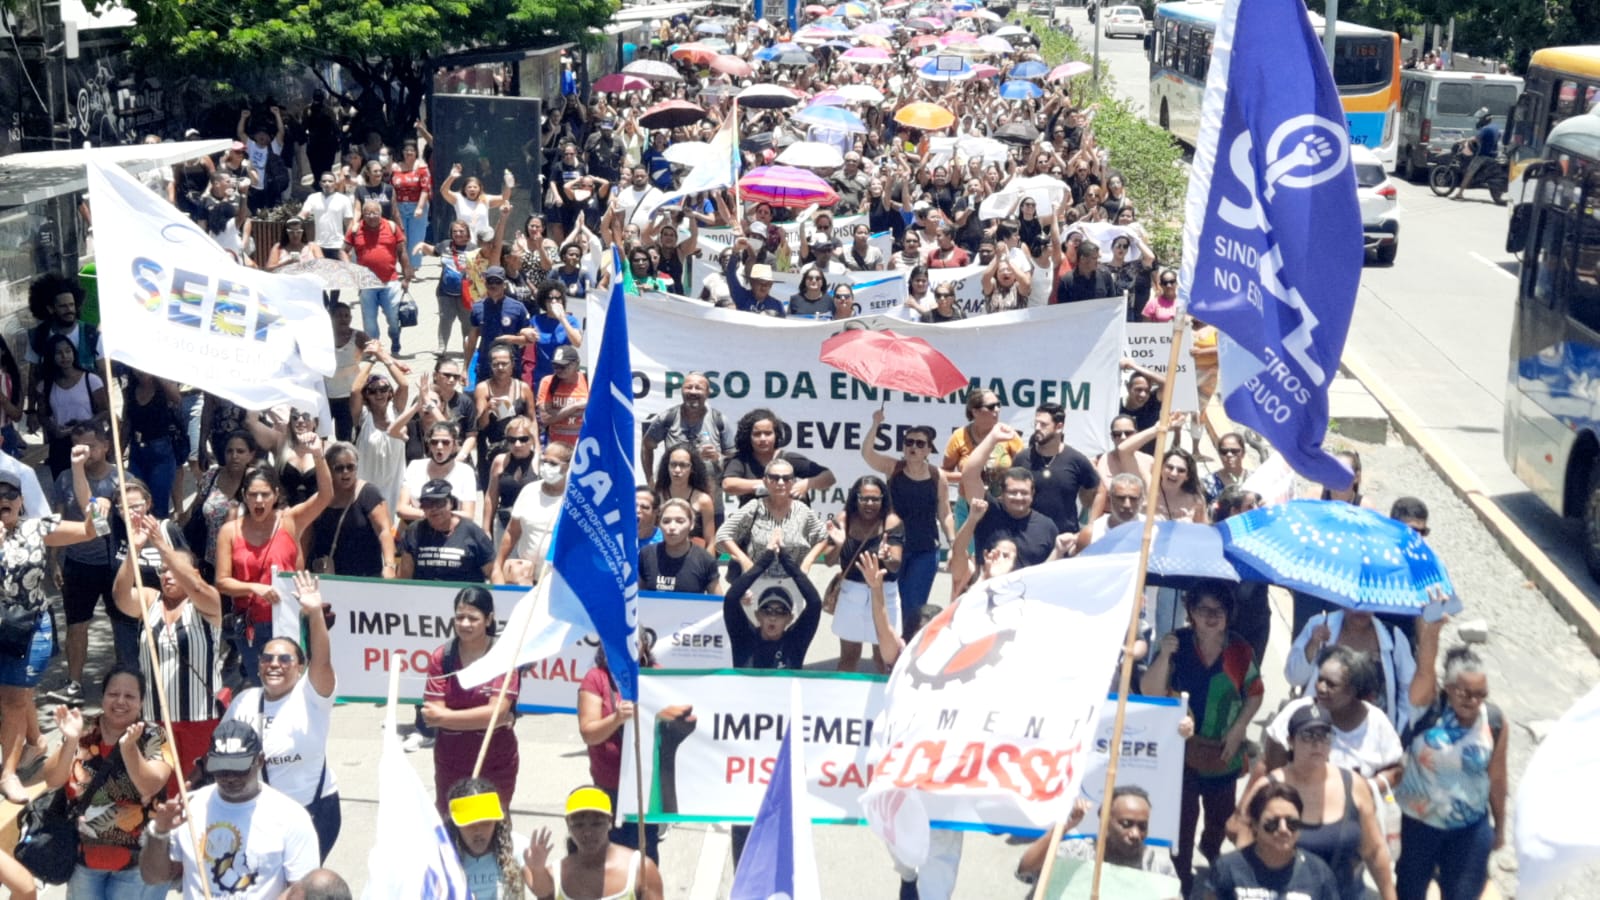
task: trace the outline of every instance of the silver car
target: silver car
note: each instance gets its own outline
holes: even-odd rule
[[[1143,39],[1147,31],[1147,23],[1142,9],[1138,6],[1124,5],[1112,7],[1102,13],[1104,37],[1111,38],[1119,35]]]

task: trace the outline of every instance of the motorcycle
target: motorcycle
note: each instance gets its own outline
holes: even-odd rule
[[[1433,167],[1429,176],[1429,185],[1436,196],[1445,197],[1451,194],[1464,177],[1473,157],[1465,152],[1467,140],[1454,143],[1448,160]],[[1495,159],[1481,172],[1469,189],[1482,187],[1490,191],[1491,198],[1496,205],[1504,205],[1504,196],[1508,188],[1508,172],[1503,160]]]

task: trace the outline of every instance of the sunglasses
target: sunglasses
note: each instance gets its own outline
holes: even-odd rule
[[[339,464],[331,467],[331,471],[336,474],[345,474],[354,472],[357,467],[353,464]]]
[[[1324,728],[1316,728],[1303,731],[1294,738],[1312,745],[1326,744],[1331,744],[1333,737],[1331,730]]]
[[[460,380],[461,376],[461,373],[443,372],[436,373],[438,377],[452,381]]]
[[[1160,281],[1161,286],[1174,286],[1178,283],[1174,280],[1168,280],[1164,279]]]
[[[0,486],[0,499],[15,499],[21,496],[20,490],[8,485]]]
[[[1110,435],[1115,439],[1122,439],[1133,436],[1136,432],[1132,430],[1113,430]]]
[[[427,442],[429,446],[450,446],[455,443],[454,439],[446,438],[441,439],[432,439]]]
[[[1428,537],[1432,530],[1426,526],[1412,526],[1413,531],[1418,535],[1422,537]]]
[[[1292,833],[1298,833],[1303,825],[1299,818],[1274,816],[1263,819],[1262,828],[1266,833],[1275,834],[1281,829],[1286,829]]]
[[[915,438],[909,438],[904,441],[904,447],[908,449],[914,449],[927,448],[931,446],[930,442],[925,439]]]
[[[789,616],[789,611],[783,607],[777,606],[772,606],[768,607],[764,607],[758,612],[762,617],[778,618]]]
[[[372,395],[392,393],[392,388],[385,386],[381,386],[377,387],[371,387],[364,390],[364,394]]]
[[[261,663],[273,663],[279,665],[285,666],[293,664],[298,661],[296,656],[291,653],[263,653],[260,657]]]
[[[990,411],[998,411],[1001,407],[1001,403],[997,402],[992,402],[994,403],[982,404],[977,408],[979,408]]]
[[[797,480],[796,476],[792,475],[766,475],[765,480],[775,483],[791,483]]]
[[[1241,448],[1219,448],[1219,453],[1224,456],[1229,456],[1242,455],[1245,451]]]
[[[525,435],[521,436],[507,436],[507,442],[515,444],[525,444],[530,443],[532,439],[531,436]]]

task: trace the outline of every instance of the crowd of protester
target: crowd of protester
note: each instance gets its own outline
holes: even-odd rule
[[[269,268],[331,257],[364,266],[383,286],[329,299],[338,371],[326,380],[327,410],[243,409],[202,389],[114,367],[127,479],[111,457],[113,400],[98,333],[77,280],[48,274],[34,282],[22,361],[0,344],[6,450],[0,457],[0,547],[7,647],[0,655],[0,796],[25,803],[29,782],[59,787],[83,826],[69,897],[201,896],[201,878],[233,896],[341,897],[338,876],[318,868],[340,836],[340,796],[327,748],[337,693],[318,574],[492,585],[540,580],[590,391],[578,356],[585,330],[567,304],[609,284],[608,248],[621,250],[628,289],[773,315],[853,316],[852,271],[904,271],[909,292],[890,315],[933,323],[963,319],[949,284],[930,289],[929,269],[982,265],[983,313],[1109,297],[1125,298],[1130,320],[1170,322],[1176,310],[1175,260],[1156,260],[1129,185],[1095,135],[1095,107],[1071,80],[1043,81],[1037,99],[1004,99],[996,88],[1016,66],[1038,60],[1034,35],[1016,28],[1011,51],[972,54],[948,33],[996,36],[995,17],[922,4],[937,26],[914,27],[890,14],[862,45],[893,51],[870,64],[772,23],[680,17],[658,23],[641,54],[663,59],[680,77],[609,95],[573,81],[543,124],[542,214],[518,214],[504,180],[495,195],[432,145],[425,127],[394,151],[373,133],[341,156],[328,107],[312,110],[316,133],[244,114],[232,150],[146,177],[242,260],[254,259],[248,211],[297,196],[287,172],[309,170],[316,182],[267,258]],[[966,426],[947,436],[913,426],[886,453],[864,441],[859,464],[838,473],[779,443],[786,425],[772,409],[712,406],[705,375],[685,376],[681,404],[642,424],[639,585],[646,590],[725,594],[724,619],[736,667],[884,672],[938,607],[929,602],[942,564],[955,594],[985,579],[1074,554],[1153,508],[1157,518],[1211,524],[1255,507],[1246,458],[1270,453],[1253,433],[1211,433],[1205,419],[1161,416],[1162,375],[1125,361],[1125,398],[1108,428],[1112,449],[1093,458],[1065,443],[1066,410],[1056,403],[1015,411],[981,387],[966,397]],[[1506,727],[1474,651],[1439,647],[1439,628],[1305,606],[1284,673],[1297,696],[1260,732],[1263,654],[1271,624],[1264,585],[1150,592],[1136,690],[1188,698],[1179,839],[1171,854],[1147,844],[1152,800],[1136,788],[1115,793],[1107,861],[1176,877],[1184,897],[1360,897],[1369,879],[1382,898],[1417,898],[1436,879],[1446,900],[1476,899],[1505,830]],[[453,637],[430,654],[427,686],[405,749],[432,752],[436,802],[476,896],[651,896],[690,874],[658,870],[660,833],[615,822],[623,724],[633,713],[600,654],[577,690],[578,736],[589,751],[591,781],[565,800],[566,854],[547,827],[518,835],[509,816],[520,764],[512,707],[499,679],[469,690],[450,676],[487,653],[497,637],[491,592],[472,585],[454,595]],[[797,124],[793,108],[741,110],[742,168],[767,164],[794,139],[835,145],[843,165],[821,171],[839,202],[789,210],[718,189],[639,218],[634,212],[687,173],[664,153],[674,143],[712,139],[747,81],[781,85],[804,97],[864,85],[886,99],[854,103],[864,134]],[[798,37],[808,62],[760,62],[754,80],[671,58],[670,47],[704,38],[710,21],[730,55],[748,60]],[[403,354],[397,307],[416,281],[433,281],[439,324],[433,350]],[[901,896],[947,897],[953,888],[960,839],[944,833],[923,872],[902,872]],[[197,854],[175,787],[190,781],[189,815],[231,829],[235,855]],[[994,73],[955,82],[924,78],[917,52],[943,46]],[[91,624],[103,602],[115,640],[96,698],[84,685]],[[638,120],[654,99],[701,101],[706,120],[677,129],[644,129]],[[913,101],[945,106],[956,123],[940,136],[897,124],[894,113]],[[703,285],[692,281],[702,228],[738,229]],[[984,139],[1011,126],[1036,130],[1037,139],[969,155],[934,138]],[[997,210],[988,198],[1035,176],[1060,180],[1051,210],[1030,192]],[[1215,332],[1195,324],[1202,409],[1215,386]],[[272,610],[283,603],[301,609],[307,642],[271,637]],[[824,618],[840,644],[836,663],[807,658]],[[38,692],[61,632],[68,661],[63,682]],[[32,875],[5,856],[0,883],[31,897]],[[1427,508],[1406,497],[1390,513],[1427,535]],[[844,511],[824,517],[809,501],[839,484]],[[1041,841],[1025,853],[1017,875],[1032,878],[1051,849]],[[864,214],[846,247],[834,243],[833,217]],[[51,702],[58,744],[40,733],[35,705]],[[446,235],[428,234],[433,203],[453,211]],[[772,296],[775,272],[801,276],[793,297]],[[282,596],[274,571],[295,572],[293,596]],[[837,579],[819,591],[810,572],[837,569]],[[169,733],[156,706],[158,684],[172,713]],[[1326,498],[1363,505],[1358,486]],[[1163,429],[1173,437],[1159,460],[1151,454]],[[733,829],[736,859],[749,829]]]

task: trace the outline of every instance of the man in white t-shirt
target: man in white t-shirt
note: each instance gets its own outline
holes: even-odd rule
[[[214,900],[274,900],[319,866],[317,838],[309,816],[300,805],[260,780],[264,759],[261,739],[248,723],[233,721],[217,726],[205,764],[216,782],[189,795],[189,809],[194,821],[189,823],[177,798],[160,805],[146,829],[138,864],[145,884],[156,885],[182,878],[182,895],[188,900],[199,900],[208,894]],[[198,835],[203,854],[197,855],[192,833]]]
[[[552,443],[543,448],[538,468],[540,479],[522,487],[513,506],[510,520],[500,541],[490,579],[495,584],[506,584],[504,567],[509,557],[534,561],[536,581],[548,551],[565,492],[567,471],[572,455],[571,448],[566,444]]]
[[[344,236],[349,231],[355,216],[354,206],[349,196],[336,190],[337,180],[331,172],[320,174],[320,193],[313,194],[307,198],[302,207],[301,217],[312,217],[314,224],[314,238],[326,258],[347,260],[344,248]]]

